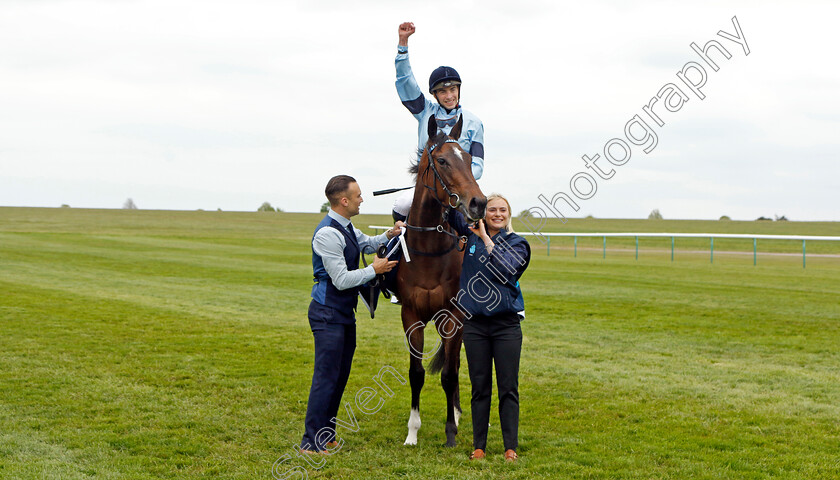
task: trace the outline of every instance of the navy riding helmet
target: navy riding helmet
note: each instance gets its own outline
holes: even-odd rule
[[[446,66],[440,66],[431,73],[429,80],[429,85],[430,93],[434,94],[437,89],[444,88],[454,85],[461,85],[461,78],[454,68]]]

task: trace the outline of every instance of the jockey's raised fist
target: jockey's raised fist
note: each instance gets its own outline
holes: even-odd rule
[[[400,25],[398,31],[399,35],[400,43],[404,45],[407,41],[408,37],[415,33],[415,25],[411,22],[405,22]]]

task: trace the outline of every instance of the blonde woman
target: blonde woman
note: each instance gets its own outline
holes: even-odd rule
[[[488,198],[486,216],[476,224],[468,226],[460,215],[453,215],[452,224],[462,235],[468,235],[460,281],[461,290],[466,293],[460,297],[459,305],[470,314],[465,321],[463,338],[472,387],[471,401],[474,447],[469,459],[480,459],[485,457],[492,392],[492,372],[494,363],[497,378],[500,420],[506,460],[513,461],[517,460],[519,412],[518,376],[522,337],[520,322],[524,315],[524,301],[518,282],[530,262],[530,246],[526,240],[513,232],[511,225],[511,208],[506,198],[498,194],[491,194]]]

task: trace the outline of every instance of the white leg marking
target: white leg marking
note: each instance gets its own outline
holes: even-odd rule
[[[459,425],[459,421],[462,413],[461,412],[461,411],[456,408],[455,407],[454,415],[456,427]]]
[[[411,409],[410,413],[410,417],[408,421],[408,434],[406,439],[404,445],[417,445],[417,433],[421,426],[421,421],[420,417],[419,410]]]

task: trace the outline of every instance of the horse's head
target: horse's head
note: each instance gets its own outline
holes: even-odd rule
[[[434,116],[430,116],[428,127],[428,140],[417,169],[419,189],[421,184],[431,191],[441,205],[456,208],[462,212],[467,219],[474,221],[484,218],[487,200],[473,177],[471,167],[471,155],[462,149],[457,140],[460,136],[464,119],[460,117],[448,136],[439,130]]]

